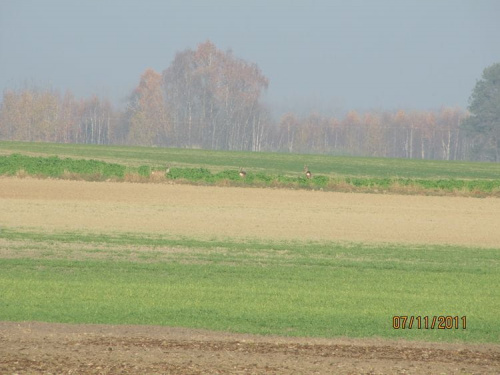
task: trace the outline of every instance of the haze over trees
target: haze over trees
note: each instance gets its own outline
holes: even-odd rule
[[[213,43],[208,41],[199,45],[196,51],[187,50],[177,54],[172,64],[163,73],[163,85],[167,109],[170,116],[172,135],[170,144],[182,147],[197,147],[213,149],[261,151],[266,119],[266,112],[260,101],[261,92],[268,87],[268,80],[260,71],[257,65],[235,58],[231,52],[223,52],[217,49]]]
[[[54,90],[29,87],[23,89],[5,91],[0,105],[0,139],[5,140],[100,144],[119,144],[228,150],[268,151],[451,160],[477,160],[500,161],[500,63],[485,69],[471,96],[469,112],[459,108],[443,108],[432,111],[374,111],[362,113],[350,111],[342,118],[328,117],[316,112],[302,118],[294,113],[286,113],[279,119],[273,119],[261,98],[270,83],[257,65],[235,57],[231,51],[220,51],[211,41],[200,44],[195,50],[188,49],[177,54],[171,64],[161,73],[147,68],[139,78],[137,86],[130,95],[125,110],[116,110],[107,99],[95,96],[78,100],[70,91],[62,95]]]
[[[483,72],[482,79],[477,82],[470,98],[469,110],[471,114],[464,123],[466,129],[473,138],[473,153],[485,155],[489,159],[496,161],[500,161],[500,63],[498,63],[486,68]]]

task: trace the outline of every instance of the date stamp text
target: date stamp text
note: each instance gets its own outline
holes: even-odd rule
[[[467,325],[466,316],[413,316],[411,315],[407,316],[401,315],[403,316],[393,316],[392,321],[392,325],[393,329],[440,329],[444,330],[459,329],[466,329]]]

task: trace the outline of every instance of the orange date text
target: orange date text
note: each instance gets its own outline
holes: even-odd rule
[[[392,321],[392,325],[393,329],[439,329],[443,330],[458,329],[466,329],[467,324],[466,320],[466,316],[422,316],[402,315],[400,316],[393,316]]]

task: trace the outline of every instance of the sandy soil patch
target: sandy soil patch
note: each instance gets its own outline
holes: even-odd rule
[[[0,322],[0,373],[117,374],[259,374],[263,373],[288,374],[498,374],[500,370],[500,345],[429,344],[415,342],[369,339],[322,339],[270,337],[224,333],[178,328],[142,326],[71,325],[27,322],[21,323]]]
[[[277,240],[327,240],[432,244],[452,244],[491,247],[500,247],[500,199],[491,198],[479,199],[475,198],[386,195],[222,187],[207,187],[165,184],[143,184],[7,178],[0,178],[0,225],[11,227],[29,227],[41,230],[77,230],[107,232],[125,231],[158,233],[206,238],[222,237],[272,239]]]

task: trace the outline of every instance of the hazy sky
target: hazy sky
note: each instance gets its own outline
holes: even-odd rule
[[[28,84],[73,91],[78,97],[96,94],[109,97],[117,105],[123,104],[126,97],[137,84],[141,74],[148,66],[160,72],[168,67],[178,52],[210,39],[221,50],[232,49],[235,56],[257,64],[271,82],[265,99],[279,111],[289,110],[302,111],[317,110],[330,114],[337,114],[347,110],[433,109],[443,106],[467,106],[470,93],[485,67],[500,61],[500,0],[385,0],[347,1],[209,0],[202,1],[96,0],[0,0],[0,90],[21,88]]]

